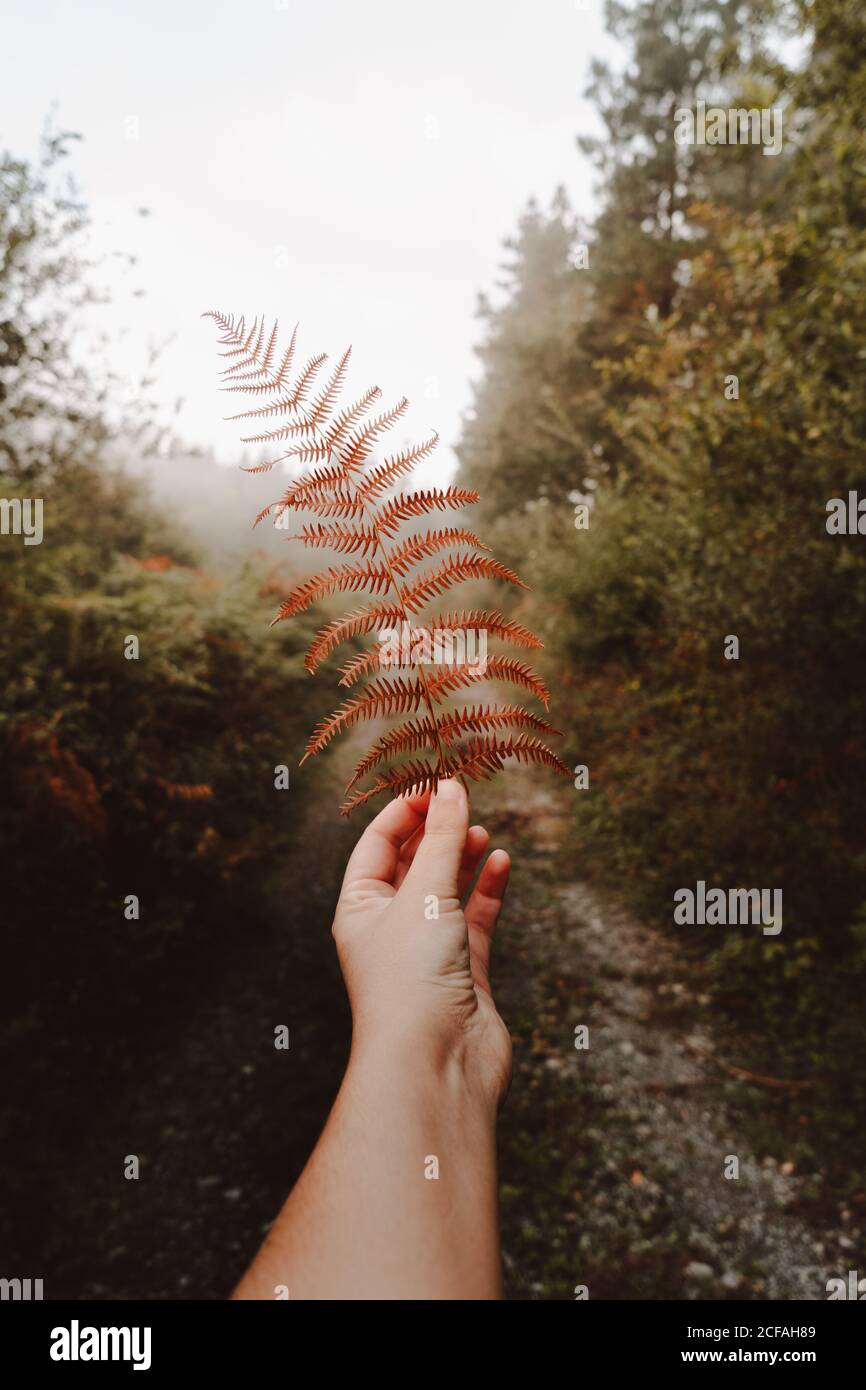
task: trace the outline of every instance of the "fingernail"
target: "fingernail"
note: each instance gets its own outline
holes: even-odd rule
[[[435,795],[440,800],[444,802],[456,802],[460,797],[461,792],[460,785],[455,779],[445,779],[438,782]]]

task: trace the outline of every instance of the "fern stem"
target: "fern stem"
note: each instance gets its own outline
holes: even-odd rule
[[[375,514],[370,512],[360,490],[355,487],[355,494],[358,498],[365,518],[369,520],[375,536],[375,549],[379,550],[381,557],[389,575],[389,582],[402,613],[404,622],[411,628],[411,620],[397,579],[392,568],[390,556],[379,531],[375,518]],[[439,728],[439,721],[430,692],[427,676],[423,663],[418,662],[417,668],[424,691],[425,700],[436,740],[439,776],[444,777],[446,772],[446,759]],[[348,485],[354,488],[354,483],[346,469]]]

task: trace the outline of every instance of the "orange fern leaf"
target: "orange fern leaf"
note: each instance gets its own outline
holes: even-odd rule
[[[377,540],[375,531],[370,528],[348,526],[339,522],[328,525],[306,526],[300,533],[290,535],[285,538],[302,540],[306,546],[317,547],[330,547],[339,552],[355,552],[359,550],[365,554],[376,546]]]
[[[260,474],[268,472],[272,470],[274,466],[282,460],[274,459],[253,465],[241,465],[242,470],[251,474]]]
[[[438,725],[429,717],[424,719],[407,721],[382,736],[356,765],[346,788],[347,792],[377,764],[387,758],[410,752],[417,752],[423,749],[436,749],[437,743]]]
[[[292,336],[283,356],[280,367],[271,385],[272,390],[279,391],[289,375],[294,356],[297,340],[298,326],[296,323]]]
[[[519,623],[506,619],[497,611],[476,611],[467,612],[463,611],[438,615],[426,621],[425,626],[443,631],[486,631],[489,636],[496,636],[513,644],[533,649],[541,649],[543,645],[536,635]]]
[[[264,320],[255,319],[249,338],[246,341],[239,360],[224,371],[223,376],[228,377],[256,366],[259,362],[264,329]],[[253,336],[256,336],[256,344],[251,348]]]
[[[444,775],[451,775],[442,765],[434,765],[420,761],[413,761],[393,769],[384,776],[379,778],[373,787],[357,793],[341,805],[340,812],[344,816],[382,792],[389,791],[395,796],[405,796],[435,790],[439,780]]]
[[[514,572],[491,557],[474,554],[465,554],[447,559],[434,569],[423,574],[410,585],[404,586],[401,591],[403,600],[409,612],[415,613],[422,609],[430,599],[441,594],[456,583],[469,579],[496,578],[523,588],[528,588]]]
[[[264,331],[264,321],[262,321],[261,328],[253,355],[247,362],[241,361],[226,369],[223,374],[225,379],[231,378],[238,382],[250,382],[264,375],[269,375],[275,347],[278,330],[278,323],[274,323],[264,354],[260,353]],[[247,366],[251,366],[251,370],[241,370]],[[253,361],[256,365],[252,366]]]
[[[403,620],[403,610],[399,606],[375,606],[355,610],[341,618],[335,620],[319,631],[310,646],[305,658],[305,666],[311,674],[339,646],[357,636],[365,635],[377,628],[389,628]]]
[[[505,619],[497,612],[476,611],[468,612],[464,611],[442,614],[426,620],[424,624],[411,630],[411,639],[420,640],[425,634],[435,641],[436,634],[449,635],[481,632],[489,636],[497,636],[516,645],[538,649],[542,647],[540,640],[526,628],[515,622]],[[341,668],[339,685],[348,687],[382,665],[380,646],[376,646],[354,656]],[[443,649],[447,649],[447,643],[443,641]],[[388,628],[392,624],[382,624]]]
[[[380,681],[371,683],[360,697],[345,702],[325,720],[320,722],[307,745],[301,764],[328,744],[335,735],[361,719],[378,718],[416,708],[424,697],[425,688],[422,680],[406,681],[398,677],[394,682]]]
[[[356,765],[346,789],[348,791],[375,766],[386,758],[423,749],[435,750],[440,742],[451,743],[456,735],[467,732],[480,733],[498,727],[527,727],[550,736],[560,732],[545,720],[517,706],[502,707],[488,706],[477,706],[470,709],[455,710],[443,716],[437,724],[431,718],[405,722],[382,736]]]
[[[381,391],[376,385],[366,391],[363,396],[339,415],[329,429],[326,438],[327,447],[334,450],[343,443],[347,433],[362,417],[373,402],[381,397]]]
[[[480,498],[478,492],[450,487],[446,489],[433,489],[406,494],[399,494],[388,502],[381,510],[375,513],[375,520],[380,533],[385,537],[390,537],[397,531],[401,522],[437,510],[452,509],[477,502]]]
[[[325,387],[315,400],[305,422],[309,429],[315,429],[323,419],[328,418],[338,398],[345,375],[351,352],[350,346],[343,355]]]
[[[356,469],[368,458],[379,436],[387,431],[405,412],[409,404],[408,399],[404,397],[390,410],[385,412],[370,422],[349,439],[345,452],[341,456],[342,465],[348,470]]]
[[[418,535],[410,538],[392,551],[390,557],[391,566],[395,573],[402,575],[407,573],[418,559],[431,557],[436,551],[462,543],[468,544],[484,550],[489,549],[474,533],[462,528],[449,528],[438,531],[427,531],[425,536]]]
[[[249,408],[229,419],[276,421],[242,441],[248,444],[280,443],[285,450],[276,457],[244,467],[248,473],[267,474],[280,462],[302,471],[280,496],[260,510],[254,525],[268,518],[279,526],[287,510],[311,512],[319,518],[288,537],[309,547],[362,557],[301,578],[293,587],[272,586],[282,599],[273,624],[303,612],[319,600],[338,593],[368,590],[375,600],[329,621],[314,635],[303,662],[311,674],[341,646],[377,634],[378,642],[350,655],[340,671],[340,686],[364,685],[315,727],[300,762],[304,763],[353,726],[403,715],[403,721],[382,733],[355,764],[341,811],[346,814],[384,791],[397,796],[435,788],[442,777],[458,777],[467,782],[492,776],[510,759],[572,774],[543,739],[559,733],[547,720],[515,703],[499,705],[489,701],[449,708],[449,699],[475,684],[504,681],[521,688],[547,706],[551,695],[540,675],[522,661],[487,653],[488,637],[533,650],[543,645],[529,629],[492,608],[426,613],[432,601],[463,581],[496,581],[527,589],[517,573],[494,558],[474,531],[458,525],[403,532],[417,520],[478,502],[478,492],[454,486],[393,492],[436,447],[437,434],[376,461],[376,449],[409,408],[405,398],[373,418],[367,413],[382,393],[373,385],[347,407],[338,408],[352,349],[346,349],[314,396],[313,389],[327,354],[314,354],[293,378],[297,326],[276,369],[278,331],[257,316],[252,322],[211,310],[223,359],[222,389],[254,398]],[[370,773],[376,780],[365,790],[356,785]]]
[[[399,454],[389,457],[380,465],[370,470],[359,486],[359,491],[366,501],[372,501],[388,487],[411,471],[417,463],[424,459],[435,449],[439,439],[438,433],[434,433],[427,441],[404,450]]]
[[[327,354],[320,354],[309,359],[294,388],[287,396],[279,397],[265,405],[226,418],[230,420],[267,417],[297,409],[303,402],[321,365],[326,361]],[[241,385],[225,389],[229,391],[248,392],[248,387]],[[242,442],[253,442],[250,438]]]
[[[513,757],[523,762],[534,762],[549,766],[568,778],[572,776],[571,770],[538,738],[524,734],[502,739],[493,734],[470,740],[456,759],[451,763],[454,775],[464,775],[477,780],[501,769],[506,758]]]
[[[490,679],[504,680],[526,688],[547,707],[551,696],[540,676],[527,665],[510,659],[495,658],[488,661],[484,668],[464,664],[441,668],[428,679],[428,689],[431,697],[435,702],[443,695],[452,693],[456,690],[481,680]]]
[[[549,736],[561,736],[561,732],[543,718],[525,710],[520,706],[475,706],[443,714],[439,724],[439,734],[449,744],[456,735],[468,731],[480,733],[493,728],[511,726],[529,728]]]
[[[315,575],[299,584],[284,601],[274,622],[288,618],[304,610],[317,600],[338,592],[365,589],[378,593],[390,583],[390,573],[386,565],[376,566],[369,563],[358,565],[346,565],[335,567]]]
[[[341,469],[335,464],[328,467],[316,468],[291,485],[287,492],[280,501],[280,505],[291,506],[302,505],[306,496],[331,488],[339,488],[344,484],[345,479]]]
[[[374,670],[380,669],[382,665],[380,647],[376,646],[355,655],[340,670],[340,679],[338,683],[341,687],[351,686]]]

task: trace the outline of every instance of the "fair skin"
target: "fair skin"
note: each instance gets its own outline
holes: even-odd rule
[[[348,1070],[323,1134],[262,1247],[233,1296],[238,1299],[275,1299],[287,1286],[289,1299],[495,1299],[501,1297],[494,1123],[511,1075],[511,1041],[490,992],[489,967],[491,944],[511,868],[506,852],[497,849],[488,857],[471,892],[470,886],[490,840],[482,826],[469,827],[468,799],[462,784],[442,782],[435,794],[396,799],[367,827],[348,864],[332,929],[352,1009],[353,1037]]]

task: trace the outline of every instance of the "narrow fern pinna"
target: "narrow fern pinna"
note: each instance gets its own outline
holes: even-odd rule
[[[478,536],[460,524],[421,529],[400,536],[403,527],[435,512],[447,514],[479,500],[478,493],[453,486],[406,491],[395,489],[436,446],[438,435],[373,462],[374,449],[409,407],[406,398],[379,414],[370,414],[382,393],[373,386],[351,405],[337,411],[351,348],[322,380],[327,354],[314,355],[293,375],[298,327],[278,358],[276,322],[268,333],[263,317],[248,327],[244,319],[209,310],[220,334],[223,390],[255,398],[249,409],[228,418],[254,422],[242,442],[276,449],[274,457],[247,470],[266,473],[282,463],[307,469],[255,518],[255,525],[268,518],[280,524],[288,510],[317,516],[291,537],[307,546],[358,557],[332,565],[298,583],[285,598],[272,622],[281,621],[338,592],[365,593],[373,597],[318,630],[304,659],[311,674],[345,642],[385,629],[410,634],[410,662],[385,667],[379,645],[356,654],[341,668],[341,687],[364,686],[315,727],[301,762],[321,751],[337,734],[363,721],[396,715],[409,717],[379,737],[355,766],[341,811],[344,815],[382,791],[400,795],[435,787],[441,777],[481,780],[500,770],[507,758],[546,765],[568,776],[569,770],[540,737],[559,732],[543,718],[516,704],[473,703],[453,709],[445,702],[483,680],[505,681],[527,691],[547,707],[550,695],[538,673],[514,657],[494,656],[481,664],[460,660],[431,663],[432,638],[441,633],[482,635],[496,637],[513,646],[531,649],[542,645],[533,632],[493,610],[456,610],[423,617],[429,606],[459,582],[474,579],[497,579],[526,589],[518,575],[492,557]],[[365,790],[357,786],[368,775],[375,779]]]

